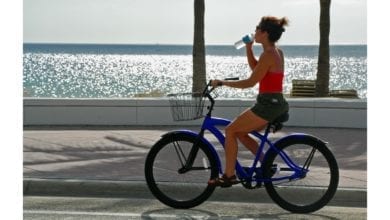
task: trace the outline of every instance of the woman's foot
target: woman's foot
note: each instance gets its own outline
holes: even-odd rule
[[[240,183],[237,179],[235,175],[231,176],[232,177],[227,177],[225,173],[222,177],[215,178],[208,181],[208,185],[213,186],[220,186],[224,188],[227,187],[231,187],[233,185]]]

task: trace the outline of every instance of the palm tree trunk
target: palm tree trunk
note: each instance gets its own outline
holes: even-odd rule
[[[328,96],[329,92],[329,74],[330,70],[329,65],[329,44],[330,22],[330,8],[331,0],[320,0],[320,21],[319,25],[320,29],[320,41],[319,45],[318,64],[317,70],[316,89],[316,96],[323,97]]]
[[[206,79],[206,69],[205,52],[204,29],[204,17],[205,5],[204,0],[194,0],[194,31],[193,54],[193,77],[192,92],[201,92],[205,85]]]

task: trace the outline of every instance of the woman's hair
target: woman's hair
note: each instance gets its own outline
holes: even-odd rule
[[[282,34],[285,30],[284,26],[288,25],[288,21],[286,17],[285,17],[278,19],[277,17],[271,16],[263,16],[258,26],[256,27],[258,28],[262,31],[266,31],[269,35],[268,34],[268,38],[271,42],[275,42],[279,40]]]

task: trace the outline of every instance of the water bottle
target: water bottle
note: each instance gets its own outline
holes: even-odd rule
[[[239,49],[245,46],[246,43],[249,43],[253,41],[254,35],[255,34],[248,34],[244,36],[244,38],[243,36],[241,40],[237,41],[234,45],[236,49]]]

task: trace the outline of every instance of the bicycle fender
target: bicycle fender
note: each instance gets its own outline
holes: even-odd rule
[[[288,135],[284,137],[281,138],[272,144],[265,154],[264,158],[268,158],[269,156],[267,155],[271,154],[276,151],[277,152],[279,152],[280,147],[282,147],[287,144],[292,140],[296,140],[303,139],[309,140],[311,142],[326,146],[326,142],[325,142],[318,138],[312,135],[307,134],[303,133],[296,133],[294,134]]]
[[[201,141],[206,145],[211,152],[217,163],[219,173],[222,173],[221,162],[219,157],[218,154],[213,146],[208,140],[203,137],[201,137]],[[198,134],[193,131],[189,130],[178,130],[176,131],[171,131],[162,135],[162,138],[168,138],[171,136],[173,136],[181,133],[184,134],[198,138]]]
[[[326,145],[327,143],[319,138],[312,135],[307,134],[303,133],[296,133],[294,134],[288,135],[278,140],[274,143],[274,146],[277,146],[288,140],[293,139],[311,139],[312,141],[320,143]]]

